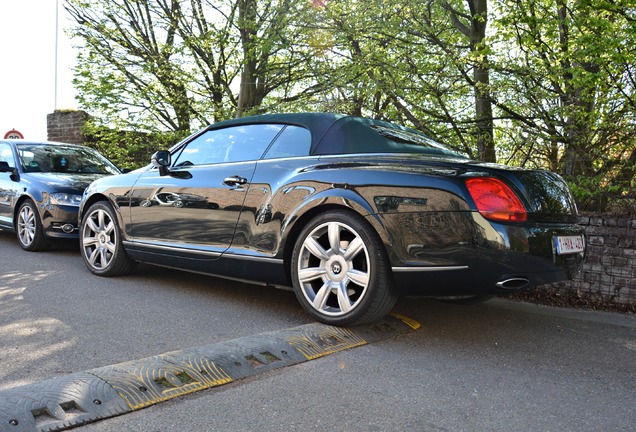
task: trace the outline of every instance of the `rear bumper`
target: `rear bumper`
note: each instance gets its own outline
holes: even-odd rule
[[[472,266],[431,267],[393,267],[394,284],[401,294],[436,296],[493,295],[501,295],[517,291],[534,288],[539,285],[557,282],[570,279],[579,272],[583,261],[583,257],[571,255],[561,266],[540,264],[544,270],[538,271],[529,271],[528,260],[532,261],[532,257],[520,257],[520,265],[516,268],[510,265],[502,266],[488,262],[474,261]]]
[[[555,236],[585,235],[583,228],[572,224],[498,224],[487,221],[477,213],[460,212],[453,214],[441,215],[435,219],[452,223],[432,229],[414,224],[404,224],[405,215],[401,214],[399,219],[403,227],[402,235],[408,242],[392,248],[389,253],[392,262],[394,282],[399,291],[406,294],[441,296],[480,295],[498,295],[573,278],[581,269],[586,252],[558,255],[555,245]],[[412,220],[417,221],[434,219],[414,215]]]

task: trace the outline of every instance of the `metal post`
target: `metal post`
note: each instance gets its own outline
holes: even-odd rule
[[[55,50],[54,73],[54,110],[57,110],[58,88],[58,36],[59,32],[58,28],[59,24],[59,0],[56,0],[56,11],[55,18],[56,16],[55,31]]]

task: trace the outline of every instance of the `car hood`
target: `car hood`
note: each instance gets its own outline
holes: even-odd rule
[[[24,177],[32,179],[38,182],[46,184],[52,188],[59,189],[70,188],[75,189],[78,191],[82,191],[93,181],[109,175],[105,174],[76,174],[54,173],[28,173],[23,175]]]

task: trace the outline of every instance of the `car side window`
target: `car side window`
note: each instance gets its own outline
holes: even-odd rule
[[[15,163],[13,155],[11,148],[8,144],[0,144],[0,161],[5,162],[7,162],[10,167],[14,167]]]
[[[268,159],[292,157],[305,156],[309,155],[311,144],[311,133],[305,128],[296,126],[288,125],[278,137],[267,152],[263,159]]]
[[[208,131],[189,142],[176,158],[174,163],[175,167],[182,166],[212,164],[256,160],[260,159],[266,149],[284,126],[272,124],[257,124],[232,127]]]

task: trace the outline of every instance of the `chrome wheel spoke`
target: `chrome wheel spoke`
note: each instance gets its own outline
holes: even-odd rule
[[[83,240],[83,245],[86,247],[92,246],[96,246],[97,245],[99,241],[98,241],[97,237],[84,237]]]
[[[364,242],[359,238],[361,237],[357,237],[352,241],[350,242],[344,253],[344,258],[348,261],[352,261],[357,255],[361,251],[365,250]]]
[[[330,294],[332,290],[332,284],[329,280],[322,285],[322,286],[317,293],[312,303],[314,308],[318,310],[323,310],[326,306],[327,301]]]
[[[299,278],[302,283],[304,283],[323,277],[326,273],[326,269],[319,267],[314,267],[310,268],[306,268],[299,271]]]
[[[115,228],[114,224],[113,224],[112,220],[109,219],[108,224],[104,227],[103,232],[106,235],[111,236]]]
[[[328,223],[328,232],[329,246],[330,244],[332,254],[340,254],[340,228],[339,224],[335,223]]]
[[[313,255],[323,261],[329,260],[329,256],[327,252],[314,238],[308,237],[304,243],[304,247]]]
[[[358,285],[362,287],[366,287],[369,283],[370,278],[368,273],[366,272],[361,271],[353,269],[351,269],[347,274],[348,279]]]
[[[105,243],[104,246],[104,250],[109,252],[114,255],[116,248],[115,244],[109,241],[110,242]]]
[[[94,267],[98,268],[98,266],[96,263],[96,261],[99,256],[99,249],[90,249],[85,252],[87,255],[88,262]]]
[[[95,222],[92,217],[91,217],[87,219],[87,224],[88,228],[93,232],[91,233],[97,233],[101,230],[100,229],[95,223]]]
[[[108,250],[105,248],[100,248],[99,251],[101,267],[103,268],[107,266],[109,262],[109,257]]]
[[[336,286],[337,292],[337,297],[339,306],[342,313],[348,313],[352,308],[352,303],[348,293],[348,289],[345,283],[341,282]]]

